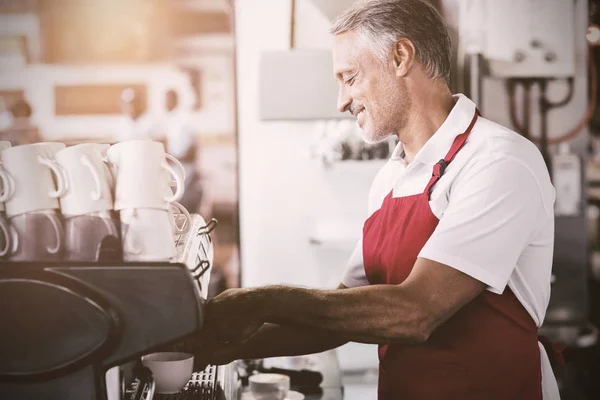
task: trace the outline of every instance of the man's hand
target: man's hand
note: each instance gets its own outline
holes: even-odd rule
[[[229,289],[209,301],[205,307],[205,328],[211,341],[218,342],[228,345],[236,345],[245,342],[265,323],[257,293],[250,289]]]

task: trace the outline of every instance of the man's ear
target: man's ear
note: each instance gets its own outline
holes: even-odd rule
[[[412,42],[406,38],[401,38],[395,45],[393,51],[393,64],[396,71],[396,76],[401,77],[405,77],[409,72],[414,62],[416,50]]]

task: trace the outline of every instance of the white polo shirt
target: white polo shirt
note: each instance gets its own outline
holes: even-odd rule
[[[554,238],[554,207],[555,193],[544,161],[537,147],[519,134],[480,116],[465,144],[434,187],[430,197],[430,207],[440,222],[418,256],[450,266],[486,284],[491,292],[501,294],[508,285],[539,327],[543,322],[549,300]],[[446,120],[407,166],[403,158],[403,145],[399,143],[389,160],[376,176],[370,190],[368,207],[370,215],[381,207],[384,198],[392,189],[394,198],[422,193],[431,177],[434,164],[446,156],[456,136],[464,132],[472,120],[476,106],[470,99],[461,94],[454,96],[456,103]],[[369,285],[364,269],[361,238],[352,254],[342,278],[342,283],[348,288]],[[559,399],[558,388],[546,353],[541,345],[544,399]]]

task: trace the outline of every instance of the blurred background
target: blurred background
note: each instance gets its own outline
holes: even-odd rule
[[[38,141],[58,141],[70,144],[89,142],[111,143],[121,140],[147,137],[165,142],[167,151],[184,163],[186,173],[186,192],[181,202],[188,210],[219,221],[219,232],[215,232],[216,261],[214,290],[239,286],[239,243],[237,177],[235,50],[233,2],[222,0],[1,0],[0,5],[0,140],[10,140],[13,145]]]
[[[164,140],[168,151],[186,164],[187,175],[185,207],[208,218],[215,217],[220,223],[215,233],[215,261],[212,294],[229,287],[284,283],[323,288],[336,287],[348,257],[360,235],[370,183],[396,143],[392,140],[368,147],[361,140],[354,121],[336,111],[337,86],[332,73],[330,23],[352,0],[0,0],[0,139],[20,143],[43,140],[66,142],[113,142],[132,135]],[[431,0],[444,16],[451,31],[454,49],[453,91],[465,93],[477,103],[485,117],[509,127],[535,142],[546,159],[557,193],[553,292],[543,332],[567,346],[568,365],[559,378],[566,399],[591,399],[600,396],[600,353],[597,342],[600,317],[600,108],[597,101],[600,33],[600,5],[594,0]],[[345,375],[376,376],[377,358],[374,346],[349,344],[337,351]]]

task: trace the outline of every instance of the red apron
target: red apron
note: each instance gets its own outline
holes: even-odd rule
[[[425,343],[418,345],[389,344],[379,346],[380,371],[378,392],[380,400],[413,399],[487,399],[521,399],[534,400],[542,398],[541,379],[541,365],[536,324],[508,287],[501,296],[486,291],[460,310],[434,332]],[[476,113],[468,129],[457,137],[446,157],[434,166],[432,177],[422,194],[393,198],[391,193],[385,198],[381,207],[366,220],[363,230],[363,254],[365,271],[370,284],[401,284],[410,273],[420,251],[434,231],[439,221],[430,209],[429,199],[432,188],[443,174],[444,170],[464,144],[478,117]]]

